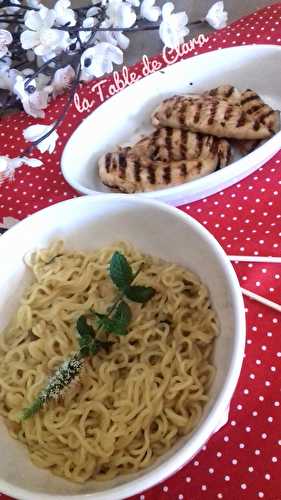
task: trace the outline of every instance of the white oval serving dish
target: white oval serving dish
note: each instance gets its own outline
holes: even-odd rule
[[[243,300],[238,280],[229,259],[215,238],[199,223],[179,210],[156,201],[112,194],[112,196],[81,197],[66,201],[38,212],[16,225],[0,238],[0,260],[2,264],[0,278],[0,333],[17,309],[20,297],[31,279],[30,271],[23,264],[23,256],[28,252],[45,246],[57,238],[64,238],[67,248],[79,250],[91,250],[118,240],[128,240],[143,251],[190,268],[197,273],[209,288],[213,304],[217,312],[220,325],[220,334],[215,344],[214,361],[218,371],[210,391],[210,400],[205,408],[201,422],[191,435],[181,438],[172,449],[152,466],[136,474],[102,484],[91,481],[80,485],[69,482],[33,465],[24,446],[10,437],[4,424],[0,419],[0,435],[1,449],[6,452],[0,453],[0,491],[22,500],[120,500],[151,487],[174,473],[194,456],[215,431],[224,423],[228,407],[237,383],[243,359],[245,339],[245,317]]]
[[[103,193],[111,193],[109,189],[103,185],[99,179],[97,168],[97,160],[104,153],[112,150],[118,145],[133,142],[142,134],[152,130],[150,119],[151,112],[162,100],[175,94],[191,93],[199,93],[225,83],[231,84],[242,90],[252,87],[273,109],[281,109],[281,79],[280,75],[281,59],[281,47],[272,45],[244,45],[210,52],[184,60],[146,77],[107,100],[82,122],[68,141],[62,154],[61,163],[62,172],[67,182],[80,193],[95,195]],[[232,185],[256,170],[272,157],[281,147],[281,131],[264,144],[245,157],[237,160],[227,167],[202,178],[179,186],[147,193],[136,194],[140,197],[153,198],[174,205],[178,205],[200,199]]]

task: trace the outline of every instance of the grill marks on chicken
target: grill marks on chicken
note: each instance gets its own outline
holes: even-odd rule
[[[135,156],[140,158],[144,156],[155,161],[159,161],[168,162],[172,160],[182,160],[204,159],[210,156],[210,153],[216,152],[221,152],[221,166],[225,166],[229,152],[229,145],[227,141],[211,136],[205,136],[188,131],[184,129],[167,128],[163,127],[158,129],[149,136],[145,137],[135,144],[131,149]]]
[[[268,128],[271,134],[278,132],[280,128],[280,112],[273,109],[268,105],[259,97],[257,93],[249,89],[241,93],[241,106],[248,116],[250,116],[255,122],[260,123]]]
[[[211,155],[203,160],[196,159],[192,160],[173,160],[168,163],[157,161],[153,161],[146,158],[135,157],[133,153],[124,153],[117,152],[113,153],[109,153],[102,158],[99,163],[99,174],[104,184],[125,193],[148,192],[167,187],[173,187],[206,175],[216,170],[219,163],[219,155]]]
[[[269,132],[270,136],[280,130],[280,112],[273,109],[263,101],[257,93],[251,89],[241,92],[233,86],[227,85],[223,85],[202,94],[206,96],[215,96],[227,100],[231,104],[235,104],[240,105],[242,109],[246,114],[248,118],[254,122],[254,126],[258,127],[260,123],[265,126],[266,126]],[[233,143],[242,154],[247,154],[255,150],[261,144],[263,139],[255,139],[251,140],[238,140]]]
[[[240,104],[241,95],[240,91],[233,86],[229,85],[222,85],[209,91],[203,93],[203,96],[210,96],[228,100],[229,103],[234,104]]]
[[[267,105],[255,91],[248,89],[246,91],[242,92],[230,85],[223,85],[202,94],[206,97],[211,96],[227,100],[231,104],[235,104],[240,106],[250,120],[259,122],[267,127],[271,133],[276,133],[280,128],[280,112],[272,109],[269,105]]]
[[[155,111],[152,116],[152,123],[157,127],[162,127],[183,128],[195,132],[227,138],[240,139],[263,139],[269,137],[272,133],[266,125],[257,119],[251,119],[242,106],[219,96],[205,95],[200,98],[196,97],[181,96],[181,98],[173,97],[160,105]],[[172,110],[167,115],[167,109]]]

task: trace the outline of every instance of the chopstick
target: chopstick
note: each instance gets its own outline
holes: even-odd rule
[[[281,264],[281,257],[261,256],[239,256],[231,255],[233,256],[228,256],[231,262],[247,262],[266,263],[270,263]],[[242,287],[241,286],[241,290],[244,295],[250,298],[279,312],[281,312],[281,304],[276,303],[260,295],[250,291]]]
[[[259,295],[255,293],[241,287],[241,290],[244,295],[273,309],[279,312],[281,312],[281,305],[274,302],[265,298],[265,297]]]
[[[281,264],[281,257],[276,257],[258,256],[229,256],[229,259],[232,261],[243,262],[248,262],[273,263],[277,263]]]

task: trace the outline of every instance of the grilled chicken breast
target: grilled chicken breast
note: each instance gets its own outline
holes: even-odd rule
[[[269,129],[271,135],[279,131],[280,129],[280,112],[273,109],[263,101],[257,93],[249,89],[243,92],[241,92],[231,85],[223,85],[204,93],[205,96],[214,96],[228,100],[229,103],[234,104],[239,104],[245,112],[249,119],[258,121]],[[233,142],[233,146],[237,148],[242,154],[247,154],[255,150],[262,143],[262,139],[256,140],[241,140]]]
[[[159,128],[149,136],[145,137],[135,144],[131,149],[134,156],[139,158],[146,157],[152,160],[157,161],[168,162],[172,160],[178,161],[183,160],[205,159],[211,155],[219,154],[221,167],[226,166],[230,159],[231,153],[231,149],[228,141],[210,136],[205,136],[182,129],[168,128]]]
[[[257,93],[249,89],[241,93],[241,104],[242,108],[247,114],[250,117],[254,120],[259,122],[267,127],[272,135],[280,130],[280,111],[274,110],[268,105],[259,97]]]
[[[227,85],[222,85],[211,90],[203,93],[203,96],[210,96],[224,99],[228,100],[229,103],[236,104],[240,104],[241,98],[241,93],[238,89],[233,86],[229,85],[225,84]]]
[[[210,155],[210,157],[202,160],[186,160],[166,162],[154,161],[144,158],[135,157],[132,152],[122,153],[118,151],[113,153],[108,153],[101,158],[99,162],[99,174],[104,184],[112,188],[116,188],[122,192],[128,193],[143,192],[147,192],[179,185],[208,174],[216,170],[220,161],[218,155]]]
[[[223,85],[204,93],[205,96],[213,96],[225,99],[232,104],[239,104],[251,120],[259,120],[262,124],[267,126],[272,133],[276,133],[280,128],[280,112],[273,109],[263,101],[257,93],[251,89],[241,92],[234,87],[229,85]]]
[[[152,123],[157,127],[163,127],[182,128],[192,131],[220,137],[240,139],[263,139],[268,137],[272,134],[267,127],[258,120],[251,120],[238,104],[231,104],[225,99],[209,96],[204,96],[200,99],[183,96],[175,96],[163,102],[154,112],[152,116]]]

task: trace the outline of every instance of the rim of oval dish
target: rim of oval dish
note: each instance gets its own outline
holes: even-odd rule
[[[235,319],[234,346],[224,386],[214,402],[213,407],[201,425],[195,431],[186,444],[176,451],[168,460],[157,466],[151,471],[143,471],[143,476],[135,479],[129,482],[112,487],[107,490],[88,493],[62,495],[43,493],[32,493],[30,490],[11,485],[0,477],[0,491],[5,494],[10,495],[22,500],[104,500],[106,494],[106,500],[120,500],[137,494],[149,489],[173,475],[190,461],[200,450],[207,441],[217,430],[218,425],[232,398],[240,375],[243,360],[246,332],[246,323],[244,309],[244,301],[237,276],[224,250],[212,234],[194,218],[183,212],[160,201],[140,199],[132,195],[129,200],[140,205],[144,203],[157,207],[182,220],[187,226],[191,224],[195,230],[212,249],[219,259],[227,282],[230,289]],[[101,195],[96,198],[85,196],[63,201],[39,211],[14,226],[2,236],[0,242],[9,238],[9,234],[16,232],[18,227],[28,226],[38,219],[64,205],[79,205],[79,203],[89,203],[94,205],[101,202],[108,201],[108,196]],[[124,201],[124,196],[117,194],[112,194],[112,201]],[[186,450],[190,458],[186,459]]]

